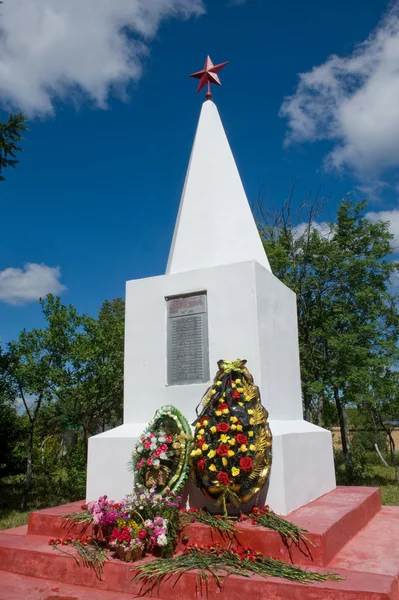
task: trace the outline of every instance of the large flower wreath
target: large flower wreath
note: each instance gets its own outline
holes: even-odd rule
[[[184,416],[173,406],[164,406],[156,412],[153,419],[144,431],[136,445],[132,461],[136,487],[155,490],[158,494],[162,494],[165,490],[179,491],[188,475],[188,469],[189,451],[192,439],[191,428]]]
[[[195,424],[196,430],[190,457],[192,473],[197,484],[205,495],[224,508],[225,514],[227,502],[238,506],[247,502],[263,487],[269,474],[271,465],[271,447],[272,437],[267,421],[268,413],[261,404],[259,389],[254,385],[252,376],[245,366],[246,360],[238,360],[234,362],[218,361],[219,370],[212,386],[205,394],[202,411]]]

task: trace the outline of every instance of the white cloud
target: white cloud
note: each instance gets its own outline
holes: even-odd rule
[[[60,276],[60,267],[53,268],[42,264],[26,263],[24,269],[12,268],[8,268],[0,272],[0,300],[10,304],[21,304],[34,301],[49,294],[59,294],[67,289],[59,280]]]
[[[394,239],[392,240],[392,244],[395,248],[399,248],[399,210],[387,210],[383,211],[371,212],[366,213],[365,217],[374,223],[380,220],[385,221],[389,221],[390,225],[389,230],[394,235]]]
[[[52,112],[55,98],[64,99],[82,92],[99,106],[105,107],[111,88],[123,94],[126,85],[131,81],[138,81],[142,72],[142,61],[148,50],[148,43],[156,34],[161,22],[170,17],[179,17],[185,19],[204,12],[203,0],[9,0],[2,5],[0,24],[0,95],[3,105],[7,104],[21,108],[29,114]]]
[[[316,221],[312,223],[312,228],[320,233],[322,237],[326,237],[328,239],[333,236],[333,232],[330,225],[326,222],[320,222],[320,223]],[[294,235],[295,239],[299,239],[308,229],[308,223],[304,222],[300,222],[295,228]]]
[[[322,140],[332,140],[335,146],[325,159],[325,166],[340,169],[346,167],[354,169],[358,176],[366,180],[388,168],[399,167],[399,0],[396,0],[392,8],[384,17],[378,26],[363,43],[357,46],[349,56],[343,57],[332,55],[326,62],[299,76],[299,83],[294,95],[285,98],[279,115],[288,119],[289,128],[286,143]]]

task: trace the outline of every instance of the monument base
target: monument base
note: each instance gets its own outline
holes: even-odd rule
[[[273,460],[270,480],[260,494],[257,503],[261,505],[268,504],[278,514],[285,515],[335,488],[335,479],[331,435],[328,431],[302,420],[271,420],[270,425],[273,436]],[[87,501],[94,500],[104,494],[115,500],[120,500],[133,490],[133,474],[129,465],[133,449],[146,424],[126,424],[89,439],[89,456],[87,486]],[[198,508],[206,506],[211,510],[215,506],[206,502],[203,494],[190,482],[186,489],[188,506]]]
[[[380,491],[376,488],[354,487],[338,487],[334,491],[290,514],[288,520],[309,531],[308,537],[314,545],[309,548],[288,548],[277,532],[245,523],[238,523],[242,543],[270,556],[295,563],[317,572],[334,572],[342,576],[342,581],[329,581],[306,585],[277,578],[229,576],[221,592],[210,578],[206,591],[196,586],[196,572],[182,573],[179,578],[173,577],[154,589],[153,596],[161,600],[189,600],[197,598],[240,600],[245,597],[290,600],[398,600],[399,546],[394,543],[399,534],[399,507],[381,507]],[[64,598],[76,600],[121,600],[138,597],[144,591],[139,584],[133,582],[132,564],[125,563],[111,556],[105,564],[102,580],[98,580],[93,571],[77,565],[73,557],[52,550],[48,543],[49,538],[65,535],[61,516],[80,509],[80,502],[31,513],[27,527],[0,532],[0,595],[2,600],[53,600]],[[208,528],[199,523],[188,526],[189,542],[206,544],[218,541]]]

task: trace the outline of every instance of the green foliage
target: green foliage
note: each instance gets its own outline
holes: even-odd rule
[[[347,420],[345,409],[365,402],[370,407],[369,399],[378,381],[396,368],[398,357],[399,322],[398,299],[391,286],[391,281],[398,268],[392,257],[392,236],[389,232],[389,223],[380,221],[373,224],[365,218],[366,202],[354,203],[349,196],[341,200],[335,220],[321,230],[316,221],[322,207],[316,203],[308,208],[303,204],[296,213],[292,210],[292,196],[277,215],[266,214],[261,229],[262,237],[274,274],[297,293],[302,384],[305,417],[320,424],[332,424],[331,408],[335,405],[336,419],[340,426],[343,451],[348,471],[359,467],[351,467]],[[303,214],[304,210],[309,210],[305,219]]]
[[[27,130],[27,126],[24,115],[20,112],[18,113],[10,114],[6,122],[0,122],[0,181],[4,181],[3,170],[7,167],[15,168],[18,162],[16,158],[16,153],[22,150],[18,144],[23,138],[22,133]]]

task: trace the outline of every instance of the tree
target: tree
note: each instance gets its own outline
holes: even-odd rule
[[[67,359],[70,354],[70,348],[74,344],[80,322],[80,318],[73,306],[65,306],[61,304],[60,299],[50,295],[44,300],[40,300],[47,327],[43,329],[34,329],[29,332],[23,329],[18,340],[8,344],[7,351],[2,358],[2,379],[6,381],[9,397],[13,400],[20,398],[29,422],[28,431],[25,486],[22,502],[22,510],[26,508],[32,481],[33,465],[34,434],[40,411],[43,405],[52,401],[56,398],[56,390],[61,385]]]
[[[76,339],[76,343],[71,348],[62,384],[57,392],[60,407],[66,422],[82,428],[85,446],[86,458],[88,449],[88,436],[104,431],[107,426],[116,426],[122,422],[123,404],[123,370],[124,348],[124,302],[120,297],[111,301],[104,302],[99,313],[98,320],[86,316],[82,322],[82,330]]]
[[[19,112],[10,114],[6,122],[0,122],[0,181],[4,181],[3,170],[7,167],[15,168],[18,163],[16,156],[22,149],[18,144],[23,138],[22,133],[27,130],[27,124],[23,113]]]
[[[322,423],[328,409],[335,403],[346,465],[350,467],[350,452],[345,411],[345,407],[356,403],[362,393],[372,387],[376,376],[394,367],[398,358],[399,318],[396,295],[392,291],[390,281],[398,266],[391,259],[392,247],[388,224],[383,222],[372,223],[365,218],[365,202],[354,204],[349,196],[339,204],[336,220],[323,227],[315,221],[323,205],[317,202],[311,205],[305,221],[299,222],[307,205],[302,205],[299,212],[292,211],[292,196],[280,212],[274,215],[262,213],[261,234],[274,274],[297,293],[303,399],[306,418]]]

